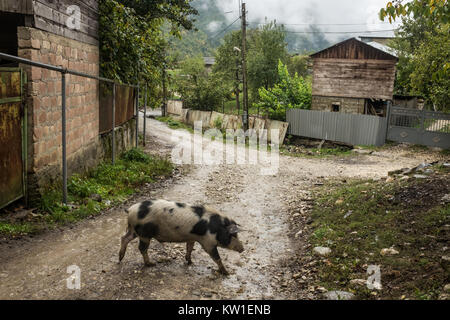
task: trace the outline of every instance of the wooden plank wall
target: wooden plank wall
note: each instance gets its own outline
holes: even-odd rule
[[[393,96],[394,80],[395,80],[396,60],[372,60],[366,59],[362,60],[350,59],[323,59],[315,58],[313,61],[313,87],[312,94],[320,96],[384,99],[391,100]]]
[[[328,48],[311,55],[311,57],[316,58],[339,59],[364,59],[389,60],[393,60],[397,61],[397,58],[383,51],[373,47],[354,38],[352,38],[337,44]]]
[[[72,39],[91,44],[98,44],[98,0],[33,0],[34,18],[34,24],[36,28]],[[66,12],[67,8],[72,5],[76,5],[80,7],[81,15],[81,30],[74,30],[67,27],[66,23],[69,17]]]
[[[0,3],[0,12],[7,12],[25,14],[30,14],[30,16],[33,12],[32,0],[1,0]]]

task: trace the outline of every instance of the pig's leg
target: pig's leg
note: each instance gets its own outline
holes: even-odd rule
[[[218,266],[219,268],[219,272],[223,274],[223,275],[227,275],[229,274],[223,264],[220,257],[219,253],[217,249],[217,246],[208,246],[202,245],[204,249],[210,256],[213,260]]]
[[[190,265],[192,264],[191,255],[192,252],[194,247],[195,242],[187,242],[186,247],[186,255],[185,257],[188,265]]]
[[[145,240],[141,238],[140,237],[139,248],[139,249],[143,257],[145,266],[149,267],[154,266],[155,266],[155,264],[150,262],[148,254],[148,251],[150,240],[151,239]]]
[[[126,252],[127,247],[129,243],[130,242],[136,238],[136,236],[130,227],[127,232],[121,239],[121,248],[119,254],[119,262],[121,262]]]

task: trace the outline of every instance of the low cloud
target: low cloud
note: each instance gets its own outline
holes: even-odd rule
[[[398,24],[392,25],[388,22],[383,22],[379,20],[378,15],[379,10],[387,4],[388,0],[367,0],[363,1],[345,0],[335,1],[337,0],[304,0],[300,1],[296,0],[246,0],[249,22],[264,22],[265,18],[271,20],[275,20],[280,24],[286,24],[287,29],[293,31],[307,31],[308,24],[316,24],[323,32],[333,32],[325,35],[330,40],[345,37],[351,37],[357,35],[362,35],[364,31],[368,31],[389,30],[398,27]],[[227,1],[217,0],[217,5],[223,12],[234,11],[233,14],[227,14],[226,17],[230,22],[239,17],[238,0]],[[378,32],[369,34],[376,36],[393,36],[393,32]],[[335,34],[334,32],[354,32],[356,33],[344,34]]]

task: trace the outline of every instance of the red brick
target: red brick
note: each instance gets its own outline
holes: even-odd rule
[[[39,114],[38,119],[38,123],[40,124],[44,124],[47,120],[47,115],[45,111],[41,111]]]
[[[31,80],[40,80],[42,77],[42,73],[41,69],[36,67],[32,67],[31,72]]]

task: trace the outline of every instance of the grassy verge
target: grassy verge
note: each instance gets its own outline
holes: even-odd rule
[[[310,239],[314,246],[323,246],[331,248],[332,252],[329,256],[321,260],[318,273],[321,285],[329,290],[343,290],[353,292],[360,299],[376,298],[389,299],[437,299],[450,279],[449,274],[441,264],[441,259],[449,242],[450,204],[442,201],[443,196],[450,192],[449,168],[436,168],[436,176],[423,180],[412,179],[405,181],[396,181],[389,183],[382,181],[377,182],[370,180],[355,180],[345,184],[331,183],[316,190],[317,203],[312,212],[313,224],[313,232]],[[383,287],[381,291],[371,291],[364,285],[356,285],[350,282],[353,279],[367,279],[367,265],[381,265],[381,281]],[[393,248],[400,253],[393,255],[381,255],[381,249]]]
[[[280,154],[295,157],[321,158],[332,157],[343,157],[352,155],[351,149],[338,147],[336,148],[311,148],[293,149],[289,146],[284,145],[280,147]]]
[[[173,170],[173,166],[169,160],[151,157],[139,149],[133,149],[121,155],[114,166],[108,163],[103,163],[86,175],[73,175],[68,182],[68,205],[61,204],[61,188],[55,187],[46,191],[43,195],[38,211],[30,221],[15,222],[7,221],[0,221],[0,235],[15,236],[39,232],[44,229],[75,222],[100,213],[104,209],[121,203],[137,192],[143,184],[156,182],[159,178],[170,176]]]
[[[168,127],[172,129],[183,129],[187,130],[192,133],[194,132],[194,131],[192,127],[179,121],[175,120],[171,117],[158,117],[155,119],[161,122],[167,123]]]

